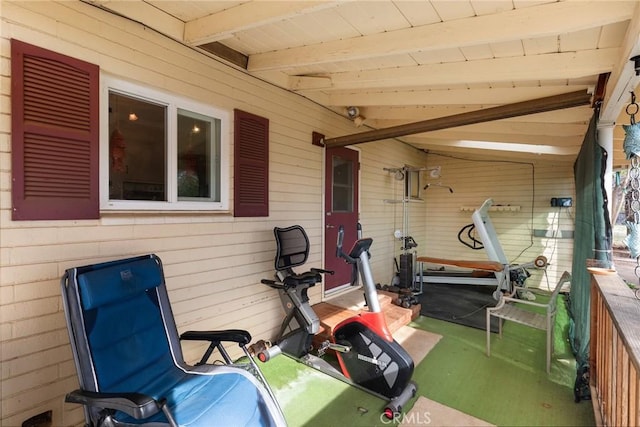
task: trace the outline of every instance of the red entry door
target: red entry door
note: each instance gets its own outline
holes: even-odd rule
[[[325,193],[325,269],[336,271],[334,275],[325,275],[325,292],[350,284],[352,279],[352,267],[343,260],[336,257],[337,240],[338,230],[340,225],[344,226],[345,232],[343,244],[343,249],[346,253],[352,246],[357,237],[358,209],[358,200],[359,152],[347,148],[326,148]]]

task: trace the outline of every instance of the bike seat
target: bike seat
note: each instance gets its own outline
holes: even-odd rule
[[[303,273],[290,275],[284,278],[283,283],[286,288],[295,287],[304,285],[313,286],[322,280],[321,274],[311,271]]]

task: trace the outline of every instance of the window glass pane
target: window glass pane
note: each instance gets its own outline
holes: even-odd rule
[[[180,109],[178,110],[177,173],[178,200],[220,201],[218,186],[220,179],[220,145],[219,120],[196,113]]]
[[[412,199],[420,199],[420,171],[407,170],[405,178],[405,198]]]
[[[353,162],[344,159],[338,156],[333,156],[332,161],[333,188],[332,189],[332,210],[335,212],[353,212],[353,199],[354,193],[353,184]]]
[[[109,199],[114,200],[142,200],[167,201],[166,182],[166,107],[110,91],[109,96]]]

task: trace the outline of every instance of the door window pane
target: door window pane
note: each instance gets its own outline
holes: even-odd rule
[[[354,183],[353,178],[354,166],[352,162],[339,156],[332,156],[332,173],[333,177],[332,198],[332,211],[337,212],[352,212],[354,208]]]

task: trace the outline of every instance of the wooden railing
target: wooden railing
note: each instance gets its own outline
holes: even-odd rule
[[[590,366],[591,393],[598,424],[609,426],[640,426],[640,300],[636,299],[633,292],[618,275],[593,275],[591,290]]]

